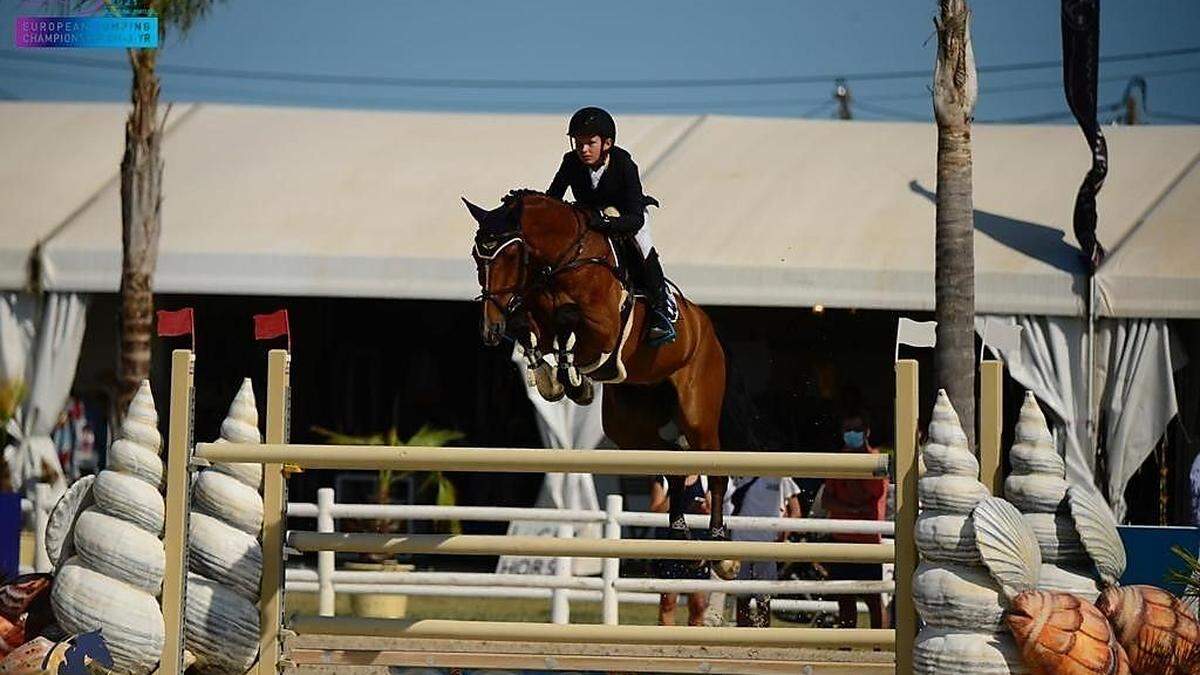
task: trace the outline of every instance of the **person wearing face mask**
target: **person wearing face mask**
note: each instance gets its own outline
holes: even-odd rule
[[[830,519],[885,520],[888,478],[872,479],[826,479],[822,501]],[[871,628],[888,628],[888,617],[883,611],[881,594],[852,596],[838,596],[840,626],[853,628],[857,626],[856,602],[860,599],[868,606]],[[870,429],[865,413],[851,410],[842,417],[842,452],[856,452],[877,453],[870,445]],[[832,579],[845,580],[882,580],[882,565],[878,563],[824,563]],[[880,534],[847,534],[832,534],[833,541],[856,543],[880,543],[883,539]]]

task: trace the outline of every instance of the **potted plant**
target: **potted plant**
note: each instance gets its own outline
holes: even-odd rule
[[[436,428],[425,425],[409,438],[402,441],[395,426],[381,433],[364,436],[349,435],[314,426],[313,431],[333,444],[346,445],[413,446],[439,447],[464,437],[461,432]],[[434,492],[436,505],[451,506],[456,505],[456,492],[453,484],[443,471],[416,472],[384,469],[378,471],[374,501],[379,504],[391,504],[394,487],[400,482],[418,474],[424,475],[417,489],[417,494]],[[351,597],[355,615],[388,618],[403,618],[406,612],[407,596],[400,594],[356,594]],[[360,571],[412,571],[413,565],[401,565],[395,558],[386,554],[365,554],[362,560],[346,562],[345,568]],[[388,534],[401,532],[401,521],[383,518],[364,521],[360,526],[361,530]],[[461,534],[461,524],[457,521],[445,521],[446,530],[452,534]]]

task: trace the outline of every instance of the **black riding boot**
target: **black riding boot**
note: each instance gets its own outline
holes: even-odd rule
[[[671,320],[667,288],[663,272],[656,249],[652,248],[645,260],[645,289],[650,301],[650,310],[647,314],[646,342],[653,348],[672,342],[676,339],[676,330]]]

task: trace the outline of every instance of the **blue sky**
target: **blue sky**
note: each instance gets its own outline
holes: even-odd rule
[[[611,0],[604,2],[342,2],[303,0],[226,0],[183,40],[170,35],[161,58],[165,100],[394,109],[526,112],[567,112],[585,104],[605,105],[617,113],[657,112],[829,117],[832,113],[831,94],[835,76],[846,75],[861,119],[929,119],[928,78],[875,79],[853,75],[931,69],[934,58],[934,0],[821,0],[778,2],[706,2]],[[0,18],[9,34],[0,50],[0,97],[36,100],[128,100],[128,68],[120,50],[18,51],[11,46],[14,16],[54,13],[60,2],[36,0],[0,0]],[[982,66],[1059,60],[1062,55],[1057,0],[974,0],[973,30],[977,61]],[[1200,47],[1200,3],[1193,0],[1105,0],[1102,7],[1101,56]],[[1170,123],[1200,116],[1200,52],[1161,58],[1101,63],[1101,106],[1118,102],[1130,75],[1146,76],[1151,123]],[[1033,119],[1069,123],[1057,66],[1016,72],[982,73],[978,120]],[[813,82],[748,86],[607,87],[479,88],[417,85],[394,78],[563,81],[755,78],[811,75]],[[261,77],[263,73],[283,74],[283,81]]]

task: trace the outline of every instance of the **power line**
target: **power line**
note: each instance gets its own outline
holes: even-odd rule
[[[1185,115],[1174,113],[1161,111],[1156,109],[1154,112],[1146,111],[1150,118],[1161,118],[1193,124],[1200,124],[1200,116]]]
[[[932,70],[867,71],[856,73],[723,78],[678,78],[635,80],[591,80],[428,78],[263,71],[168,64],[158,64],[158,71],[165,74],[295,83],[469,89],[647,89],[729,87],[826,83],[838,78],[857,81],[881,81],[932,77]],[[63,54],[34,54],[15,51],[0,52],[0,59],[59,64],[91,68],[128,70],[128,66],[122,61]],[[1099,58],[1100,62],[1108,63],[1138,61],[1200,53],[1200,46],[1173,49],[1115,54]],[[1061,67],[1061,60],[1046,60],[976,67],[979,73],[1017,72]]]

